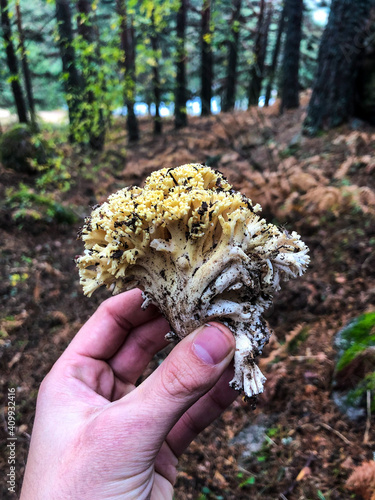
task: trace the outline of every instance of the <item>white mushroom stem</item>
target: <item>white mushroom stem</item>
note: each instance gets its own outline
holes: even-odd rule
[[[247,397],[252,397],[263,392],[266,379],[253,359],[254,346],[245,333],[235,334],[236,340],[236,349],[234,359],[234,376],[230,383],[231,387],[237,390],[243,389]]]

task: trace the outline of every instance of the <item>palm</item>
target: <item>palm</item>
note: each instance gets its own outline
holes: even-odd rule
[[[107,300],[78,333],[42,384],[38,398],[37,411],[30,451],[23,491],[28,491],[29,496],[20,498],[56,498],[56,490],[61,495],[57,498],[70,497],[74,488],[74,498],[118,498],[164,500],[172,498],[178,457],[193,439],[232,402],[237,394],[227,385],[233,374],[227,366],[234,349],[234,342],[230,332],[225,334],[233,345],[222,365],[205,365],[194,358],[197,365],[192,367],[184,348],[191,354],[192,342],[185,338],[172,353],[178,362],[168,359],[137,387],[136,382],[154,355],[166,345],[165,335],[169,330],[169,324],[151,307],[143,312],[140,307],[142,300],[140,290],[134,290]],[[48,481],[43,480],[46,474],[40,474],[40,456],[44,459]],[[201,371],[201,380],[196,380]]]

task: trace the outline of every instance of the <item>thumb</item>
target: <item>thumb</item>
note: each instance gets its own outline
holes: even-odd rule
[[[204,394],[214,386],[223,373],[233,357],[235,345],[235,340],[230,330],[220,323],[213,323],[199,328],[181,341],[152,375],[147,378],[136,390],[140,399],[141,407],[148,414],[148,418],[152,417],[153,424],[150,430],[154,437],[155,443],[162,443],[169,432],[184,412]]]

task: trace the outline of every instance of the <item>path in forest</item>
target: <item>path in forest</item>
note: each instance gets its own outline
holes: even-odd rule
[[[43,111],[39,111],[37,114],[40,120],[46,123],[61,124],[68,124],[68,114],[67,110],[61,109],[55,109],[57,110]],[[0,108],[0,126],[7,126],[18,122],[17,114],[12,114],[9,110]]]

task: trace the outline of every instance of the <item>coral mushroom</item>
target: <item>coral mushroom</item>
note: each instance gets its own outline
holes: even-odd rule
[[[156,171],[147,178],[144,187],[127,187],[110,196],[107,202],[93,210],[80,232],[86,251],[77,261],[84,293],[89,296],[102,285],[117,293],[137,287],[143,289],[144,307],[154,303],[170,323],[172,330],[168,335],[169,340],[183,338],[201,325],[215,319],[231,328],[236,340],[236,349],[234,361],[235,371],[231,386],[251,397],[262,392],[265,379],[254,360],[268,341],[270,333],[261,314],[271,305],[273,293],[279,289],[281,282],[302,274],[309,262],[308,249],[296,232],[288,233],[265,221],[256,214],[262,209],[233,188],[222,174],[199,164],[189,164],[178,167]]]

